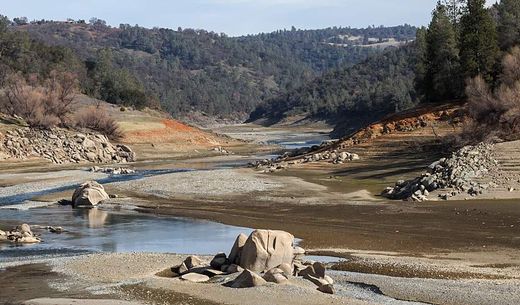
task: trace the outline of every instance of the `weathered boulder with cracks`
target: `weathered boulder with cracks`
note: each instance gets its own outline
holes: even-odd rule
[[[448,192],[438,195],[442,199],[447,199],[458,194],[464,193],[474,197],[484,193],[489,188],[494,185],[479,182],[478,179],[486,176],[491,171],[497,167],[498,161],[494,159],[493,145],[482,143],[475,146],[467,146],[455,152],[448,158],[443,158],[433,163],[428,167],[428,171],[420,176],[414,179],[406,181],[402,180],[398,181],[394,187],[389,187],[384,190],[382,195],[391,199],[419,201],[424,201],[428,199],[430,192],[441,189],[446,189]]]
[[[90,207],[98,205],[102,201],[109,199],[109,196],[102,185],[94,181],[88,181],[79,186],[74,192],[72,196],[72,205],[75,207]]]
[[[89,162],[96,163],[123,163],[136,161],[136,154],[128,146],[120,144],[116,145],[112,144],[106,136],[99,134],[89,134],[77,133],[64,129],[57,128],[50,130],[31,129],[27,127],[9,131],[4,135],[0,135],[0,160],[5,159],[19,159],[23,160],[31,158],[43,158],[57,164]]]
[[[293,259],[293,252],[294,236],[289,233],[283,231],[263,230],[254,230],[244,244],[240,253],[240,262],[237,264],[246,269],[256,272],[264,272],[285,263],[291,264]]]

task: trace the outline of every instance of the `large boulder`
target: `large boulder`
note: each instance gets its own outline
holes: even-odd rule
[[[105,200],[109,199],[109,196],[104,189],[102,185],[94,181],[88,181],[77,188],[73,194],[72,199],[73,206],[77,207],[78,206],[95,206],[101,202]]]
[[[267,283],[264,279],[254,272],[250,270],[244,270],[231,284],[232,289],[233,288],[247,288],[261,286],[265,285]]]
[[[234,264],[239,264],[240,262],[240,254],[242,250],[242,249],[246,242],[248,238],[245,234],[241,233],[242,234],[239,234],[235,241],[234,245],[233,245],[228,258],[231,263]]]
[[[283,231],[263,230],[255,230],[248,238],[245,243],[240,252],[240,261],[239,265],[245,269],[248,269],[255,272],[263,272],[269,270],[282,264],[292,264],[293,256],[293,252],[294,236],[289,233]]]

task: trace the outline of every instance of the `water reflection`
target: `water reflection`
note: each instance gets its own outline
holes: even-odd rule
[[[0,261],[33,257],[37,255],[69,255],[88,252],[167,252],[183,254],[209,254],[221,252],[228,252],[237,235],[241,233],[249,234],[252,229],[224,225],[219,223],[182,218],[163,217],[126,211],[121,212],[103,209],[103,207],[90,209],[73,209],[69,207],[58,206],[48,208],[34,209],[26,211],[3,210],[1,219],[16,223],[26,222],[34,225],[49,226],[61,226],[67,231],[61,234],[53,234],[43,230],[39,231],[44,241],[40,244],[14,248],[12,244],[0,244]]]
[[[97,208],[85,209],[74,209],[73,211],[73,215],[77,217],[81,217],[87,220],[88,222],[88,227],[91,228],[100,228],[104,227],[108,217],[108,212],[100,210],[96,207]]]

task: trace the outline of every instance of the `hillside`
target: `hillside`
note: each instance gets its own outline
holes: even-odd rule
[[[175,30],[122,25],[118,28],[106,26],[103,21],[97,20],[90,24],[79,22],[54,22],[44,21],[15,26],[14,30],[27,32],[31,38],[48,44],[69,47],[86,65],[83,86],[84,92],[94,97],[118,104],[155,105],[159,102],[163,109],[178,117],[190,112],[201,112],[212,116],[231,117],[243,117],[265,100],[298,87],[327,71],[353,65],[362,61],[372,54],[380,53],[379,44],[391,41],[402,43],[414,39],[416,28],[407,25],[388,28],[369,28],[365,29],[333,28],[318,30],[287,30],[241,37],[232,37],[202,30],[182,29]]]
[[[419,102],[414,86],[415,74],[415,67],[417,63],[417,57],[415,45],[411,44],[403,47],[387,49],[384,53],[374,55],[354,66],[329,72],[304,85],[289,92],[271,99],[257,107],[252,113],[249,120],[266,125],[273,125],[284,121],[293,116],[305,117],[311,119],[327,121],[336,126],[334,136],[341,137],[364,125],[379,119],[389,114],[410,108]]]
[[[93,109],[99,109],[116,123],[121,134],[120,139],[110,140],[97,131],[86,128],[64,128],[56,127],[49,129],[28,128],[24,121],[20,118],[7,116],[0,113],[0,160],[29,160],[46,159],[54,163],[60,164],[94,162],[107,163],[114,162],[107,156],[115,150],[121,148],[119,155],[124,155],[124,148],[132,151],[132,157],[125,158],[125,162],[143,161],[196,155],[201,156],[219,154],[214,148],[221,147],[231,148],[246,146],[245,143],[193,127],[171,118],[167,113],[148,109],[138,110],[114,105],[82,95],[75,97],[74,107],[76,114]],[[82,151],[81,145],[72,143],[80,142],[78,137],[86,137],[96,155],[87,155],[88,150]]]

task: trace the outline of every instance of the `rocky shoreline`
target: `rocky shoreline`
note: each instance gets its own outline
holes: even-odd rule
[[[460,194],[465,194],[474,197],[484,194],[488,190],[497,186],[494,182],[484,183],[478,180],[497,170],[498,162],[495,158],[494,149],[494,145],[490,144],[482,143],[475,146],[467,146],[460,149],[447,158],[443,158],[429,165],[427,172],[416,178],[407,181],[403,180],[398,181],[394,187],[389,187],[384,190],[382,195],[390,199],[418,201],[423,201],[427,200],[430,193],[438,190],[442,190],[438,197],[445,200]]]
[[[78,133],[64,129],[56,128],[48,130],[33,129],[26,127],[8,131],[4,134],[0,133],[0,161],[11,159],[25,160],[36,157],[46,159],[56,164],[79,163],[87,162],[96,163],[123,163],[136,161],[136,155],[129,146],[121,144],[112,144],[106,136],[100,134],[86,133]]]

